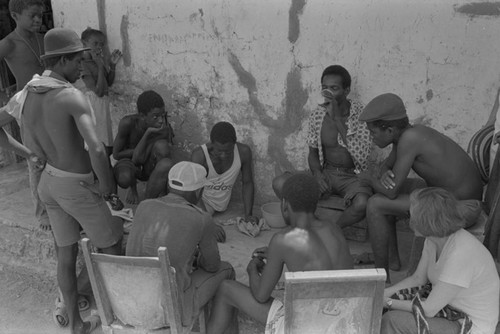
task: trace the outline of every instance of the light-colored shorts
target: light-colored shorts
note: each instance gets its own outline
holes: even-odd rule
[[[42,174],[38,188],[40,198],[45,205],[56,242],[59,247],[71,246],[80,240],[80,224],[95,247],[106,248],[113,246],[122,238],[123,226],[117,220],[113,221],[110,210],[100,195],[94,193],[80,184],[81,180],[94,185],[94,177],[92,173],[84,174],[71,173],[57,169],[47,164]]]
[[[282,302],[278,299],[274,299],[268,314],[265,329],[265,334],[284,334],[284,306]]]

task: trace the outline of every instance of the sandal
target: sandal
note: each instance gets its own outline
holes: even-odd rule
[[[101,325],[101,319],[98,314],[96,310],[92,310],[94,311],[91,311],[91,315],[86,319],[85,318],[84,322],[88,322],[90,323],[90,327],[88,332],[89,334]]]
[[[57,297],[55,301],[55,305],[56,307],[54,311],[53,312],[53,319],[57,325],[61,328],[67,327],[69,323],[69,318],[67,312],[65,302],[61,301],[60,297]]]
[[[83,295],[79,295],[78,298],[78,302],[77,300],[79,311],[82,312],[88,310],[90,307],[90,303],[87,297]]]

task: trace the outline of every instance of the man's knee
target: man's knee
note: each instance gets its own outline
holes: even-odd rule
[[[152,153],[156,158],[158,160],[163,158],[170,157],[171,151],[171,146],[166,139],[159,139],[153,144]]]
[[[364,215],[366,213],[367,205],[369,197],[367,194],[362,193],[358,193],[355,197],[351,205],[354,211],[359,214],[363,214]]]
[[[374,214],[378,214],[385,208],[388,198],[383,195],[379,194],[375,194],[368,199],[366,205],[366,213],[367,215]]]
[[[223,261],[221,263],[220,270],[224,271],[225,275],[224,278],[227,280],[235,280],[235,272],[233,267],[230,263]]]
[[[155,173],[160,173],[158,174],[162,175],[168,176],[168,173],[173,166],[174,164],[172,160],[168,158],[164,158],[162,159],[156,163],[154,170]]]

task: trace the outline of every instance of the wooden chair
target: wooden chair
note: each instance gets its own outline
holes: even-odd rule
[[[171,267],[167,249],[163,247],[158,248],[158,258],[152,257],[136,257],[105,255],[91,252],[89,239],[84,238],[82,242],[84,256],[102,324],[103,332],[107,334],[118,333],[148,333],[163,334],[170,333],[175,334],[190,333],[193,325],[184,328],[181,321],[182,306],[175,277],[175,269]],[[198,320],[201,333],[205,333],[205,313],[202,309]]]
[[[285,295],[284,299],[285,315],[285,333],[332,334],[355,334],[359,333],[376,334],[380,332],[383,302],[383,293],[385,286],[386,274],[384,269],[354,269],[352,270],[293,272],[285,272]]]

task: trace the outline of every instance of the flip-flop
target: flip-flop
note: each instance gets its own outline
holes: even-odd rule
[[[69,323],[69,319],[65,303],[61,301],[60,297],[57,297],[55,303],[56,308],[53,312],[53,319],[57,325],[61,328],[67,327]]]
[[[357,265],[370,265],[375,263],[374,260],[374,254],[372,253],[365,252],[361,254],[357,254],[353,255],[354,264]]]
[[[88,310],[90,307],[90,303],[87,297],[83,295],[79,295],[78,298],[78,303],[79,311],[82,312]]]
[[[101,320],[98,314],[97,310],[93,310],[92,309],[91,314],[88,318],[84,320],[84,322],[88,322],[90,323],[90,327],[88,333],[88,334],[92,333],[95,329],[101,325]]]

